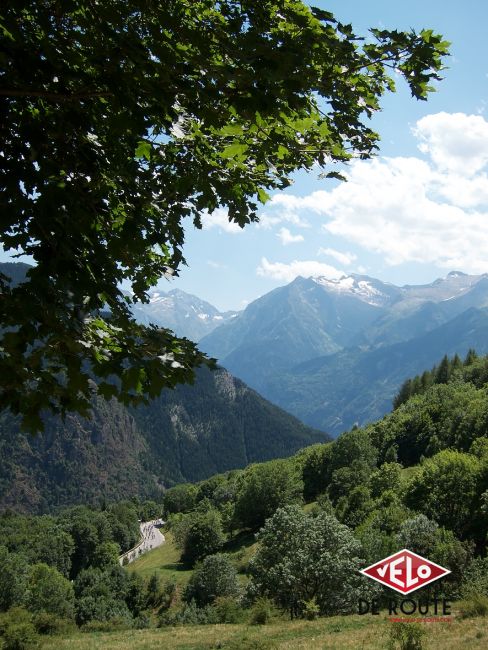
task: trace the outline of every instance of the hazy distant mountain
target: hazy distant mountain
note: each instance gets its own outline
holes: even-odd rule
[[[221,312],[209,303],[178,289],[174,289],[168,292],[158,291],[149,292],[149,303],[137,303],[133,308],[133,312],[138,321],[146,325],[150,323],[173,330],[179,336],[186,337],[194,341],[198,341],[217,327],[235,317],[238,312]]]
[[[270,379],[266,388],[267,398],[294,414],[305,423],[328,431],[336,436],[356,423],[361,424],[376,420],[391,410],[392,400],[404,380],[421,372],[439,362],[445,354],[452,357],[456,352],[463,358],[471,347],[484,354],[488,353],[488,310],[470,308],[450,321],[423,335],[400,343],[368,349],[350,348],[328,357],[317,358],[299,365],[277,377]]]
[[[171,329],[178,335],[194,341],[198,341],[217,327],[236,317],[239,312],[231,311],[221,312],[209,303],[195,296],[178,289],[174,289],[168,292],[157,290],[149,291],[149,303],[136,303],[132,308],[134,315],[139,322],[146,325],[152,323],[158,326]],[[25,280],[26,274],[31,266],[25,263],[7,262],[0,264],[0,273],[9,278],[12,285],[14,286]]]
[[[32,267],[28,264],[17,262],[0,262],[0,275],[4,275],[12,286],[15,286],[24,281],[26,276],[27,271]]]
[[[275,290],[253,302],[231,322],[218,328],[200,342],[201,348],[219,359],[220,363],[268,398],[306,422],[336,434],[356,422],[363,423],[381,416],[389,410],[392,398],[403,380],[433,364],[445,354],[464,354],[470,346],[481,352],[488,352],[488,304],[488,274],[472,276],[452,271],[447,276],[427,285],[397,287],[365,276],[351,275],[334,281],[323,278],[298,278],[288,285]]]
[[[468,275],[458,272],[451,272],[444,278],[439,279],[430,284],[415,286],[406,286],[401,288],[400,298],[394,302],[386,313],[362,333],[355,343],[374,345],[385,345],[410,339],[432,330],[472,307],[482,308],[488,305],[488,275]]]

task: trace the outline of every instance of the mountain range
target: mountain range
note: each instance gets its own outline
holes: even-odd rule
[[[200,348],[218,359],[221,364],[273,402],[283,407],[306,423],[335,435],[357,423],[363,424],[383,416],[391,407],[392,399],[404,379],[436,363],[446,354],[465,354],[471,347],[482,353],[488,352],[488,275],[468,275],[458,272],[453,272],[429,284],[398,287],[363,275],[344,276],[337,280],[298,277],[288,285],[278,288],[255,301],[228,323],[216,329],[200,341]]]
[[[0,506],[41,512],[56,506],[81,501],[89,503],[136,494],[144,496],[181,481],[192,481],[255,462],[292,454],[300,447],[329,439],[323,430],[335,435],[357,423],[361,425],[381,417],[391,409],[391,401],[404,380],[439,362],[444,355],[465,354],[469,348],[488,353],[488,275],[469,275],[454,272],[428,285],[399,287],[362,275],[344,276],[338,280],[299,277],[252,302],[243,312],[220,312],[208,303],[181,291],[152,292],[148,303],[133,306],[137,319],[173,328],[179,335],[200,339],[199,346],[226,367],[213,372],[201,369],[193,386],[180,386],[143,407],[128,409],[114,401],[94,400],[92,420],[70,415],[64,423],[57,418],[47,418],[45,434],[32,438],[20,432],[18,421],[9,412],[0,413]],[[29,267],[18,264],[0,264],[0,272],[20,283]]]
[[[132,308],[133,314],[138,321],[146,325],[150,323],[171,329],[179,336],[188,338],[194,341],[198,341],[219,326],[236,317],[238,312],[233,311],[221,312],[209,303],[195,296],[177,289],[166,292],[157,289],[149,292],[149,303],[136,303]]]

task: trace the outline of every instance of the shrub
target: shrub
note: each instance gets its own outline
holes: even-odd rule
[[[227,556],[222,554],[217,554],[206,557],[202,563],[196,568],[186,588],[184,597],[187,602],[194,600],[198,606],[202,607],[213,602],[218,596],[237,596],[239,592],[236,570]]]
[[[132,627],[132,618],[125,602],[121,601],[109,596],[98,596],[88,595],[78,599],[76,605],[76,620],[79,625],[87,625],[93,621],[104,622],[111,622],[117,619],[124,620],[127,627]]]
[[[37,636],[32,623],[17,623],[9,626],[4,632],[2,650],[26,650],[37,646]]]
[[[225,643],[225,650],[273,650],[277,647],[273,641],[264,639],[249,639],[244,636],[229,641]]]
[[[484,558],[477,558],[472,561],[464,572],[463,575],[462,594],[465,599],[469,598],[473,594],[480,594],[488,597],[488,557]]]
[[[159,604],[160,612],[168,609],[177,603],[181,600],[180,595],[180,589],[175,580],[172,579],[163,585],[161,595],[161,600]]]
[[[422,650],[423,646],[422,642],[422,638],[425,634],[424,629],[419,624],[413,623],[393,623],[390,629],[389,636],[389,644],[388,646],[390,650]]]
[[[74,625],[72,621],[60,617],[54,614],[47,612],[39,612],[33,616],[33,623],[37,632],[42,635],[65,635],[70,633],[74,629]]]
[[[263,625],[269,622],[273,614],[273,604],[267,597],[262,597],[257,599],[252,608],[250,618],[250,623],[254,625]]]
[[[175,610],[169,610],[162,615],[159,620],[159,627],[167,626],[216,624],[219,622],[216,610],[212,607],[207,606],[200,609],[193,600],[185,604],[181,609]]]
[[[320,612],[320,608],[315,599],[311,599],[304,602],[303,605],[303,616],[308,620],[314,620],[319,616]]]
[[[234,624],[242,622],[243,618],[243,610],[239,602],[235,598],[228,596],[223,596],[216,598],[213,607],[217,615],[218,621],[220,623]]]
[[[134,629],[146,629],[151,627],[151,619],[149,613],[145,612],[141,612],[134,618],[133,625]]]
[[[472,593],[471,595],[459,604],[462,618],[480,617],[488,616],[488,597],[482,594]]]
[[[20,607],[10,608],[9,611],[0,615],[0,641],[2,650],[27,650],[38,645],[38,637],[35,630],[30,613]]]
[[[115,616],[112,618],[104,621],[92,620],[83,625],[82,630],[84,632],[107,632],[128,630],[133,628],[133,621],[123,616]]]

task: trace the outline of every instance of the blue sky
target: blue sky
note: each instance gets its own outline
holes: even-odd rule
[[[162,280],[159,286],[165,290],[177,287],[207,300],[220,309],[240,309],[257,297],[292,280],[297,275],[322,275],[337,277],[344,273],[364,273],[399,285],[430,282],[452,270],[474,273],[488,272],[488,58],[486,47],[486,27],[488,23],[488,3],[484,0],[471,0],[461,3],[450,0],[411,0],[401,3],[383,0],[316,1],[310,4],[332,11],[342,22],[351,22],[357,34],[366,33],[368,27],[434,29],[452,43],[445,77],[427,103],[413,100],[403,82],[398,83],[398,92],[383,99],[383,111],[375,116],[373,126],[381,135],[380,152],[374,161],[352,163],[348,169],[349,183],[318,179],[316,174],[298,174],[291,188],[275,196],[262,210],[262,223],[241,229],[227,224],[225,212],[220,211],[208,218],[203,231],[188,227],[185,251],[188,267],[182,268],[178,279]]]

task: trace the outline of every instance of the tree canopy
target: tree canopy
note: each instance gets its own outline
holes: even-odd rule
[[[163,276],[175,275],[183,263],[184,229],[192,223],[200,229],[202,214],[224,206],[230,219],[242,227],[257,219],[258,203],[267,201],[269,191],[288,187],[291,173],[320,164],[327,175],[338,176],[332,165],[355,157],[368,158],[377,147],[378,137],[367,122],[386,91],[394,90],[393,70],[404,76],[415,98],[425,99],[442,67],[448,44],[430,30],[403,32],[374,29],[365,39],[356,36],[351,25],[339,23],[328,11],[311,8],[296,0],[147,0],[91,2],[87,0],[5,0],[0,19],[0,61],[1,69],[0,244],[9,252],[31,255],[35,262],[26,282],[12,288],[5,276],[0,278],[0,316],[3,329],[0,345],[0,405],[22,415],[26,428],[42,428],[41,410],[89,412],[92,391],[133,404],[157,395],[163,387],[193,379],[192,369],[207,361],[190,341],[177,338],[171,331],[136,324],[129,307],[133,300],[147,301],[147,291]],[[131,286],[131,296],[123,292],[122,283]]]
[[[315,601],[321,614],[330,614],[350,610],[352,602],[357,599],[359,583],[357,573],[362,560],[360,544],[354,537],[350,529],[337,521],[334,516],[321,512],[314,515],[305,513],[298,505],[288,505],[275,512],[258,534],[260,545],[250,564],[252,579],[250,593],[270,596],[281,606],[289,610],[291,615],[298,615],[308,602]]]

